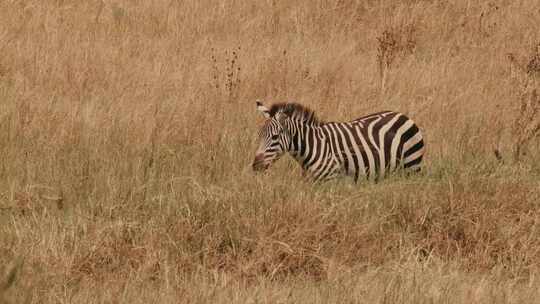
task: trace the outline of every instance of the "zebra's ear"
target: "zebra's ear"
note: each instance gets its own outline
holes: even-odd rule
[[[269,118],[271,117],[269,109],[262,104],[258,99],[256,102],[257,110],[263,114],[265,118]]]

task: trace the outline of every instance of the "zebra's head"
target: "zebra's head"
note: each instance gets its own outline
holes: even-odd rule
[[[252,166],[254,171],[264,171],[274,162],[280,158],[286,151],[287,153],[291,141],[289,131],[287,125],[287,119],[289,119],[290,112],[286,107],[274,112],[264,106],[261,102],[257,101],[256,103],[257,109],[266,119],[263,126],[260,129],[258,133],[259,139],[259,146],[256,152]]]

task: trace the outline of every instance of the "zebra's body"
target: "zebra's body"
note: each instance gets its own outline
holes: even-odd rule
[[[268,118],[260,132],[261,144],[257,153],[253,166],[255,170],[265,169],[285,152],[289,152],[300,164],[305,171],[316,180],[326,180],[342,175],[352,176],[356,181],[362,177],[382,177],[400,167],[417,170],[421,163],[424,152],[424,144],[422,134],[414,122],[402,113],[387,111],[372,114],[347,122],[330,122],[326,123],[318,120],[312,111],[298,104],[293,103],[275,104],[269,110],[258,102],[258,108]]]

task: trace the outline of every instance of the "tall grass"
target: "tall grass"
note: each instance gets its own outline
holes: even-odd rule
[[[438,303],[528,303],[539,296],[540,233],[539,80],[540,6],[534,1],[382,1],[217,2],[135,1],[2,1],[0,10],[0,303],[67,302],[305,303]],[[378,183],[342,180],[318,186],[303,182],[297,165],[285,158],[263,175],[253,175],[250,166],[261,121],[253,102],[260,98],[268,102],[294,101],[306,104],[327,120],[346,120],[383,109],[404,111],[419,124],[427,142],[426,173],[410,178],[395,176]]]

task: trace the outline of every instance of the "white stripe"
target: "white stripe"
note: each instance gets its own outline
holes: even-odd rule
[[[316,152],[319,140],[317,134],[314,129],[308,127],[308,131],[309,129],[308,133],[307,131],[308,137],[306,137],[306,141],[307,143],[307,138],[309,138],[309,133],[313,134],[314,140],[311,147],[308,145],[306,145],[306,151],[307,151],[308,147],[311,153],[312,151],[311,156],[307,161],[306,163],[307,165],[310,163],[315,159],[316,155],[315,150]],[[306,154],[307,155],[309,153],[306,153]]]
[[[351,147],[349,147],[348,142],[346,137],[347,135],[341,132],[344,132],[340,129],[342,128],[336,127],[338,134],[342,140],[343,145],[345,149],[341,152],[346,155],[348,162],[347,174],[349,175],[354,174],[355,170],[354,161],[351,151]],[[345,127],[341,126],[345,129],[347,128]]]
[[[420,131],[417,132],[417,133],[406,142],[404,143],[402,151],[402,156],[411,148],[416,144],[422,140],[422,135]]]
[[[410,155],[404,160],[404,164],[406,164],[410,162],[415,160],[424,154],[424,147],[422,147],[422,148]]]
[[[301,154],[301,150],[303,145],[302,141],[303,135],[302,125],[296,125],[297,135],[297,144],[296,146],[298,151],[299,157],[303,159],[303,155],[299,155]]]
[[[327,129],[328,133],[332,134],[334,144],[336,151],[333,151],[334,157],[336,157],[342,165],[344,163],[344,159],[342,153],[341,153],[337,135],[335,131],[334,133],[334,128],[330,126],[328,126]]]
[[[322,170],[325,168],[324,165],[325,156],[328,146],[324,139],[320,139],[318,135],[316,140],[320,143],[321,149],[320,154],[315,162],[312,166],[313,170],[312,171],[314,176],[318,177]],[[317,134],[317,132],[321,132],[320,128],[315,134]]]
[[[382,119],[382,117],[378,117],[380,118],[376,119],[369,124],[368,129],[368,135],[369,139],[371,142],[376,151],[379,153],[379,147],[377,146],[373,136],[373,128],[376,123]]]
[[[344,123],[344,128],[346,131],[353,146],[354,152],[357,157],[360,172],[358,172],[358,175],[365,175],[366,171],[366,170],[362,156],[357,143],[348,127],[351,127],[354,132],[354,128],[351,123]],[[353,163],[353,167],[354,169],[354,165]]]
[[[399,146],[402,135],[414,125],[413,121],[409,119],[409,120],[404,123],[397,131],[392,141],[390,153],[390,166],[392,170],[396,168],[397,158],[398,158],[397,151],[397,150]]]

